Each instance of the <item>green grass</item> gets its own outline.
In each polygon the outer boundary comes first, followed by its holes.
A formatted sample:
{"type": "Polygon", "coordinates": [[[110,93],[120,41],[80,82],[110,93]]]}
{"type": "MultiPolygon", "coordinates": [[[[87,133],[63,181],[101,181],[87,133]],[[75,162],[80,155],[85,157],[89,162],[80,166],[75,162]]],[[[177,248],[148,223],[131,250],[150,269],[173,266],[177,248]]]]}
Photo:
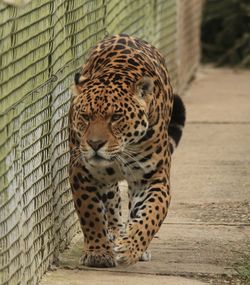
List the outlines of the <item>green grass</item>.
{"type": "Polygon", "coordinates": [[[249,257],[241,264],[236,265],[235,269],[236,271],[239,275],[240,279],[245,283],[242,284],[250,284],[250,257],[249,257]]]}

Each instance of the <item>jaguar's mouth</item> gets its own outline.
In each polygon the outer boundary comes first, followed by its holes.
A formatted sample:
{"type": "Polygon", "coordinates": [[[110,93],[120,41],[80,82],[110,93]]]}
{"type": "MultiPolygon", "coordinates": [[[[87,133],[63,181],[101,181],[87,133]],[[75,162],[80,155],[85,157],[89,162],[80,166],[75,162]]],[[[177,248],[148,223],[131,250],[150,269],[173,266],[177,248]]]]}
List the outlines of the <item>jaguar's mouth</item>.
{"type": "Polygon", "coordinates": [[[95,154],[91,159],[96,160],[94,161],[99,161],[108,160],[106,159],[101,156],[97,154],[95,154]]]}
{"type": "Polygon", "coordinates": [[[103,162],[107,161],[105,162],[110,162],[114,160],[116,158],[114,157],[105,158],[97,153],[91,158],[92,161],[99,162],[103,162]]]}

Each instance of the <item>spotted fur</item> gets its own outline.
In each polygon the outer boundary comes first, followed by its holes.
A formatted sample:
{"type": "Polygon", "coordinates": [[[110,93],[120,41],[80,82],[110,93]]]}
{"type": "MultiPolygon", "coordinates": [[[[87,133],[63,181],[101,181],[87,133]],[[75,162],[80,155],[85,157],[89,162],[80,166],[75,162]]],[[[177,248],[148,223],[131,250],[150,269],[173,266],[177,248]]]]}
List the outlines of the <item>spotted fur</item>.
{"type": "Polygon", "coordinates": [[[88,59],[81,72],[76,74],[69,116],[70,150],[70,163],[69,172],[74,202],[84,236],[84,242],[83,255],[81,261],[85,266],[106,267],[111,267],[121,264],[132,264],[148,256],[145,252],[166,217],[170,201],[170,186],[169,182],[171,155],[174,147],[179,141],[181,134],[180,130],[185,120],[185,109],[180,97],[174,97],[164,59],[158,50],[146,42],[126,35],[117,35],[100,42],[97,46],[93,48],[88,59]],[[118,182],[125,179],[128,183],[129,207],[129,217],[124,229],[121,220],[121,201],[118,182]],[[173,113],[173,117],[170,123],[174,100],[178,103],[173,113]]]}

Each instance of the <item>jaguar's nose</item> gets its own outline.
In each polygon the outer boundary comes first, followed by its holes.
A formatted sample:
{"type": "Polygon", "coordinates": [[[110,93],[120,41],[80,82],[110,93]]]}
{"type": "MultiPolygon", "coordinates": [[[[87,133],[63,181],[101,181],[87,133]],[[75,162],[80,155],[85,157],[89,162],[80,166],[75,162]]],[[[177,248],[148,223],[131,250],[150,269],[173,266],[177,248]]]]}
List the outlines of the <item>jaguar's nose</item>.
{"type": "Polygon", "coordinates": [[[100,149],[101,147],[105,145],[107,141],[99,140],[95,141],[91,140],[87,140],[87,142],[91,147],[94,151],[96,151],[100,149]]]}

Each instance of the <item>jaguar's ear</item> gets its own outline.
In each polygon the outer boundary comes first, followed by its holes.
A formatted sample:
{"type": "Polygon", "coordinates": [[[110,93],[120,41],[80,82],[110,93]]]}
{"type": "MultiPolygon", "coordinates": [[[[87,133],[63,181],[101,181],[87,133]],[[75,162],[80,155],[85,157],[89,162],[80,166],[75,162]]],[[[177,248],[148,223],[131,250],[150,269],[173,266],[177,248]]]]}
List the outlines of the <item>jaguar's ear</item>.
{"type": "Polygon", "coordinates": [[[80,82],[81,73],[80,75],[80,73],[76,73],[74,77],[74,81],[77,86],[80,82]]]}
{"type": "Polygon", "coordinates": [[[89,79],[80,73],[76,73],[74,77],[75,86],[76,85],[82,85],[88,81],[89,79]]]}
{"type": "Polygon", "coordinates": [[[74,77],[74,83],[76,83],[71,86],[71,89],[73,96],[76,96],[80,94],[82,89],[82,85],[87,81],[89,81],[87,80],[89,79],[84,76],[80,74],[82,73],[76,73],[74,77]]]}
{"type": "Polygon", "coordinates": [[[154,86],[153,80],[151,78],[147,77],[143,77],[138,81],[136,85],[136,89],[138,94],[139,95],[143,98],[144,98],[151,93],[152,93],[154,86]]]}

